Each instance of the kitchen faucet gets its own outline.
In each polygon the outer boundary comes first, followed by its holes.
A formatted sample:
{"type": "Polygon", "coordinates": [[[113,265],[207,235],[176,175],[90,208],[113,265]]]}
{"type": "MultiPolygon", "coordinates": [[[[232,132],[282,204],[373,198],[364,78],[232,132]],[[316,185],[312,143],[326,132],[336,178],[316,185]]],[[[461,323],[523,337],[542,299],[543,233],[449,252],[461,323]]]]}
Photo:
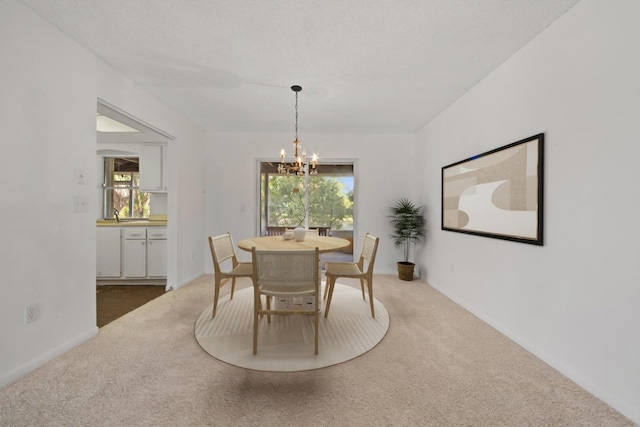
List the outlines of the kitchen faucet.
{"type": "Polygon", "coordinates": [[[119,222],[119,211],[117,209],[113,208],[113,211],[115,215],[116,221],[117,222],[119,222]]]}

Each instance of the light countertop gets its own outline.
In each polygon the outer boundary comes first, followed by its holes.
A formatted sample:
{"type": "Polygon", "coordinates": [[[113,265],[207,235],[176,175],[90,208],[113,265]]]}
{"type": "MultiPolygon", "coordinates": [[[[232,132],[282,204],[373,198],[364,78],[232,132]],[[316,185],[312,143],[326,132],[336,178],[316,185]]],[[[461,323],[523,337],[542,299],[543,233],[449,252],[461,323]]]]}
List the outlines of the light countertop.
{"type": "Polygon", "coordinates": [[[110,220],[97,220],[95,224],[99,227],[144,227],[167,226],[167,220],[124,220],[120,221],[110,220]]]}

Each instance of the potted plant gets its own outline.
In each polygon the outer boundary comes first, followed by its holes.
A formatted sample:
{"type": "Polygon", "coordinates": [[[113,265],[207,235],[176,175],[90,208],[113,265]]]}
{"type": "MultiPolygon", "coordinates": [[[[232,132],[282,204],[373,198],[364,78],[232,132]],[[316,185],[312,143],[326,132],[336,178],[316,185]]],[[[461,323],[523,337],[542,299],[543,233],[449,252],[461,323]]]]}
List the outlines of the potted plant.
{"type": "Polygon", "coordinates": [[[398,275],[401,280],[411,281],[413,279],[415,264],[409,261],[409,256],[411,244],[416,244],[425,238],[426,234],[426,221],[423,215],[423,207],[418,207],[407,198],[401,198],[391,209],[390,222],[393,228],[393,232],[390,236],[393,240],[395,248],[403,247],[404,260],[397,263],[398,267],[398,275]]]}

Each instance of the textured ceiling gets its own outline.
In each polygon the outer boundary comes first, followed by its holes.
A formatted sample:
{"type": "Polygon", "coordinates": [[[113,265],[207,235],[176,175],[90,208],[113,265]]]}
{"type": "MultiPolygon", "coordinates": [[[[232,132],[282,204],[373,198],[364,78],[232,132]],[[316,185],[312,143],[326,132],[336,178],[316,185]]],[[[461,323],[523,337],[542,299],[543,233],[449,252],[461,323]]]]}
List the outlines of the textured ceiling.
{"type": "Polygon", "coordinates": [[[289,87],[295,83],[304,87],[299,96],[299,132],[358,133],[384,133],[415,132],[482,79],[575,4],[578,0],[177,0],[19,0],[24,4],[119,71],[205,130],[280,132],[293,132],[295,96],[289,87]]]}

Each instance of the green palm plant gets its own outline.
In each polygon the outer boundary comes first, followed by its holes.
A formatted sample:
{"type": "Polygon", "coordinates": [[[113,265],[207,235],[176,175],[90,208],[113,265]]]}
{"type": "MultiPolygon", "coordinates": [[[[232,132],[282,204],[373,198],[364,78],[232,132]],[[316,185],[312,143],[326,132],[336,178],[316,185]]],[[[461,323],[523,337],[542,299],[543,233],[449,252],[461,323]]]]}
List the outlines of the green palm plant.
{"type": "Polygon", "coordinates": [[[391,207],[390,222],[393,228],[393,232],[390,236],[393,240],[395,248],[403,248],[404,263],[408,263],[411,244],[416,244],[423,240],[426,236],[426,221],[423,214],[423,207],[418,207],[407,198],[401,198],[395,205],[391,207]]]}

